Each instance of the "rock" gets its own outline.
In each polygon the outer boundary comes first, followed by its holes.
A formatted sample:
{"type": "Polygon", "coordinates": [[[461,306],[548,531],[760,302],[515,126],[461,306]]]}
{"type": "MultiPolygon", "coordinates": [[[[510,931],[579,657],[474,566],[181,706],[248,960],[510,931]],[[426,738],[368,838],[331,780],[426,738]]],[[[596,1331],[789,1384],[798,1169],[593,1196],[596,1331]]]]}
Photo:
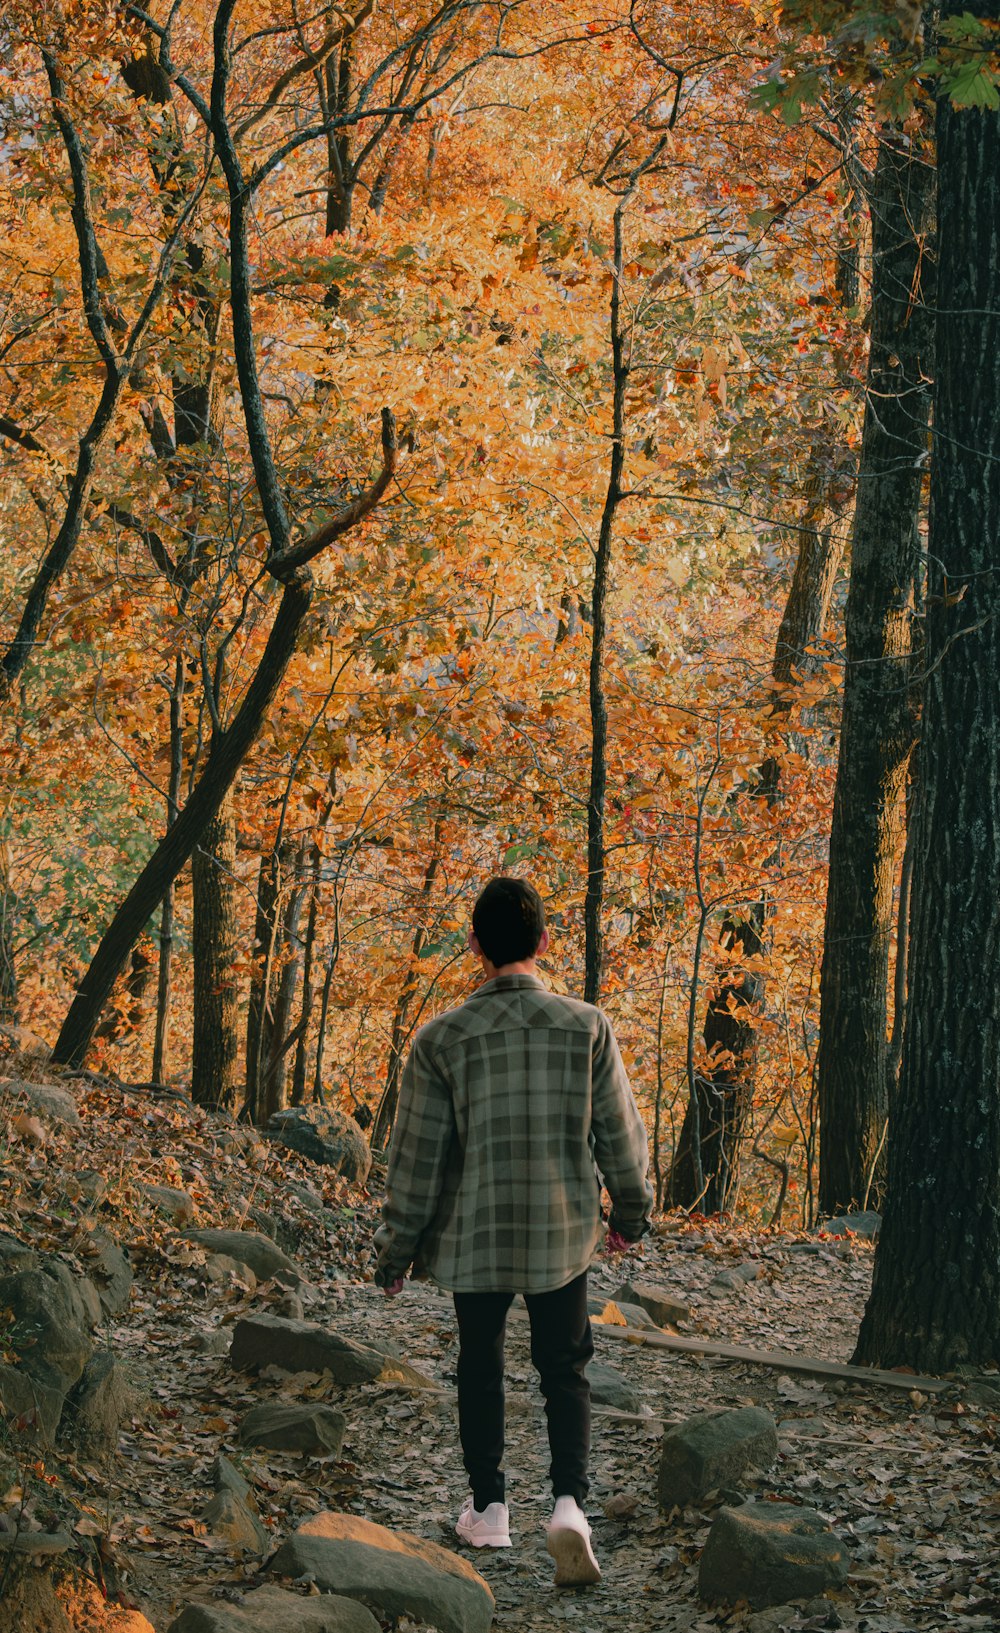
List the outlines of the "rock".
{"type": "Polygon", "coordinates": [[[40,1383],[25,1372],[5,1363],[0,1363],[0,1401],[7,1428],[19,1434],[36,1435],[43,1441],[50,1442],[54,1440],[62,1411],[65,1397],[63,1390],[40,1383]]]}
{"type": "Polygon", "coordinates": [[[231,1334],[223,1328],[217,1328],[212,1330],[195,1333],[191,1341],[191,1348],[197,1353],[213,1356],[221,1356],[228,1353],[231,1343],[231,1334]]]}
{"type": "Polygon", "coordinates": [[[260,1232],[213,1229],[198,1229],[183,1231],[184,1239],[203,1247],[211,1253],[225,1255],[250,1268],[258,1281],[268,1280],[277,1270],[293,1268],[292,1262],[270,1237],[260,1232]]]}
{"type": "Polygon", "coordinates": [[[75,1099],[69,1091],[56,1085],[35,1083],[18,1079],[0,1080],[0,1102],[8,1102],[22,1110],[26,1109],[43,1117],[51,1123],[64,1128],[80,1129],[82,1125],[75,1099]]]}
{"type": "Polygon", "coordinates": [[[120,1313],[128,1304],[134,1277],[127,1254],[110,1233],[102,1229],[95,1229],[90,1236],[86,1248],[81,1254],[90,1277],[96,1285],[102,1311],[105,1317],[112,1317],[120,1313]]]}
{"type": "Polygon", "coordinates": [[[362,1183],[367,1179],[371,1165],[371,1150],[355,1120],[344,1113],[325,1106],[311,1105],[285,1109],[274,1114],[267,1126],[267,1132],[282,1144],[320,1165],[333,1168],[336,1173],[353,1182],[362,1183]]]}
{"type": "Polygon", "coordinates": [[[12,1233],[4,1230],[0,1232],[0,1274],[22,1270],[34,1270],[41,1262],[38,1252],[25,1244],[12,1233]]]}
{"type": "Polygon", "coordinates": [[[873,1211],[859,1211],[836,1217],[821,1224],[818,1228],[822,1234],[830,1236],[842,1236],[853,1235],[869,1240],[875,1240],[879,1235],[881,1224],[881,1215],[873,1211]]]}
{"type": "Polygon", "coordinates": [[[587,1366],[587,1378],[590,1384],[591,1399],[594,1404],[607,1406],[630,1413],[638,1413],[640,1404],[639,1397],[623,1376],[612,1367],[593,1359],[587,1366]]]}
{"type": "Polygon", "coordinates": [[[294,1196],[306,1210],[318,1217],[322,1216],[325,1206],[323,1196],[312,1186],[306,1183],[290,1182],[286,1187],[290,1195],[294,1196]]]}
{"type": "Polygon", "coordinates": [[[729,1291],[741,1291],[750,1283],[758,1279],[762,1268],[757,1262],[749,1261],[743,1264],[730,1267],[718,1273],[709,1285],[708,1292],[717,1296],[729,1291]]]}
{"type": "Polygon", "coordinates": [[[269,1568],[293,1579],[308,1574],[323,1589],[332,1589],[368,1604],[381,1620],[408,1615],[446,1633],[488,1633],[494,1612],[494,1597],[487,1584],[465,1560],[432,1542],[405,1532],[396,1532],[352,1515],[324,1512],[306,1519],[278,1551],[269,1568]]]}
{"type": "Polygon", "coordinates": [[[237,1289],[247,1293],[255,1293],[257,1286],[257,1278],[248,1265],[239,1262],[228,1254],[212,1253],[208,1257],[203,1268],[203,1275],[206,1283],[223,1287],[235,1285],[237,1289]]]}
{"type": "Polygon", "coordinates": [[[993,1412],[1000,1411],[1000,1376],[992,1374],[986,1377],[980,1377],[972,1380],[963,1388],[964,1399],[969,1403],[993,1412]]]}
{"type": "Polygon", "coordinates": [[[179,1227],[190,1225],[197,1218],[197,1210],[193,1198],[185,1191],[178,1188],[153,1184],[142,1184],[140,1188],[157,1212],[179,1227]]]}
{"type": "Polygon", "coordinates": [[[276,1450],[312,1455],[339,1457],[343,1445],[346,1423],[344,1415],[335,1409],[318,1403],[292,1404],[265,1402],[252,1409],[240,1424],[239,1437],[242,1444],[276,1450]]]}
{"type": "Polygon", "coordinates": [[[217,1493],[226,1490],[231,1492],[242,1500],[247,1498],[251,1492],[250,1484],[226,1455],[220,1452],[213,1461],[210,1470],[213,1489],[217,1493]]]}
{"type": "Polygon", "coordinates": [[[254,1206],[249,1212],[249,1218],[253,1225],[273,1240],[287,1254],[295,1254],[300,1247],[303,1237],[303,1229],[299,1221],[254,1206]]]}
{"type": "Polygon", "coordinates": [[[97,1208],[108,1194],[108,1183],[106,1177],[95,1169],[85,1169],[77,1172],[72,1176],[77,1198],[82,1198],[91,1209],[97,1208]]]}
{"type": "Polygon", "coordinates": [[[661,1327],[691,1321],[691,1310],[681,1303],[667,1290],[658,1285],[642,1281],[624,1283],[612,1297],[621,1308],[622,1302],[640,1306],[654,1322],[661,1327]]]}
{"type": "Polygon", "coordinates": [[[631,1304],[622,1304],[615,1300],[595,1298],[588,1300],[588,1313],[600,1324],[627,1326],[649,1330],[656,1328],[656,1324],[641,1305],[631,1304]]]}
{"type": "Polygon", "coordinates": [[[274,1313],[282,1318],[299,1319],[304,1319],[304,1307],[302,1299],[294,1292],[286,1289],[274,1303],[274,1313]]]}
{"type": "Polygon", "coordinates": [[[46,1259],[35,1269],[10,1272],[0,1276],[0,1310],[8,1314],[2,1341],[7,1354],[15,1356],[18,1371],[26,1375],[39,1395],[49,1392],[45,1433],[51,1434],[55,1426],[51,1421],[52,1396],[58,1395],[60,1401],[80,1378],[93,1349],[88,1328],[88,1313],[74,1278],[66,1265],[56,1259],[46,1259]]]}
{"type": "Polygon", "coordinates": [[[386,1355],[374,1347],[361,1344],[317,1323],[265,1315],[254,1315],[240,1320],[235,1325],[230,1353],[231,1365],[239,1371],[257,1371],[272,1365],[291,1373],[329,1371],[335,1382],[342,1384],[364,1383],[377,1379],[402,1381],[416,1387],[435,1387],[429,1380],[405,1362],[386,1355]]]}
{"type": "Polygon", "coordinates": [[[270,1535],[259,1518],[250,1508],[246,1500],[229,1489],[222,1489],[214,1495],[202,1510],[201,1517],[213,1535],[222,1537],[236,1547],[263,1556],[270,1546],[270,1535]]]}
{"type": "Polygon", "coordinates": [[[764,1469],[779,1456],[775,1422],[769,1413],[755,1406],[731,1410],[698,1414],[666,1432],[662,1440],[658,1479],[659,1506],[665,1509],[697,1501],[711,1491],[736,1483],[748,1469],[764,1469]]]}
{"type": "Polygon", "coordinates": [[[785,1503],[748,1503],[736,1508],[722,1507],[711,1528],[699,1567],[699,1594],[708,1601],[732,1604],[744,1599],[756,1611],[845,1585],[849,1571],[845,1547],[816,1512],[785,1503]]]}
{"type": "Polygon", "coordinates": [[[59,1429],[71,1442],[79,1456],[98,1458],[116,1451],[122,1423],[129,1409],[129,1391],[122,1368],[109,1351],[103,1349],[89,1359],[78,1383],[67,1396],[59,1429]]]}
{"type": "Polygon", "coordinates": [[[272,1586],[265,1586],[245,1595],[237,1603],[188,1605],[170,1625],[166,1633],[380,1633],[379,1624],[366,1608],[352,1599],[333,1594],[304,1596],[272,1586]]]}
{"type": "Polygon", "coordinates": [[[24,1528],[8,1533],[0,1533],[0,1557],[12,1552],[18,1555],[45,1558],[57,1557],[69,1551],[73,1544],[73,1538],[65,1531],[48,1532],[40,1530],[34,1531],[24,1528]]]}

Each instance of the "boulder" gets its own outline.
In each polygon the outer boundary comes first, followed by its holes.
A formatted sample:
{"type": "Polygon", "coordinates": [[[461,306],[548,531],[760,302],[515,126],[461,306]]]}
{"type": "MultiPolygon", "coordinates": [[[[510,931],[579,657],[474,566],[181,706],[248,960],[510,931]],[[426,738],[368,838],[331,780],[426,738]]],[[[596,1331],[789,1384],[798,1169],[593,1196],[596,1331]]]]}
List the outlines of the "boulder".
{"type": "Polygon", "coordinates": [[[227,1456],[220,1452],[213,1461],[210,1472],[214,1492],[227,1490],[245,1500],[252,1490],[250,1484],[227,1456]]]}
{"type": "Polygon", "coordinates": [[[243,1445],[310,1455],[339,1457],[342,1450],[347,1421],[342,1413],[330,1407],[316,1403],[297,1403],[265,1402],[252,1409],[242,1421],[238,1436],[243,1445]]]}
{"type": "Polygon", "coordinates": [[[243,1318],[235,1324],[230,1355],[231,1364],[238,1371],[258,1371],[271,1365],[291,1373],[329,1371],[335,1383],[347,1385],[378,1380],[406,1382],[414,1387],[435,1387],[429,1380],[405,1362],[382,1353],[381,1348],[362,1344],[318,1323],[261,1314],[243,1318]]]}
{"type": "Polygon", "coordinates": [[[352,1599],[333,1594],[304,1596],[268,1585],[244,1595],[237,1603],[190,1604],[170,1623],[167,1633],[380,1633],[379,1623],[365,1607],[352,1599]]]}
{"type": "Polygon", "coordinates": [[[362,1183],[367,1179],[371,1165],[371,1153],[368,1143],[354,1119],[343,1112],[325,1106],[311,1105],[285,1109],[274,1114],[267,1125],[267,1132],[280,1143],[319,1165],[332,1168],[336,1173],[353,1182],[362,1183]]]}
{"type": "Polygon", "coordinates": [[[193,1198],[182,1189],[154,1184],[142,1184],[140,1188],[157,1212],[179,1227],[191,1224],[197,1216],[197,1210],[193,1198]]]}
{"type": "Polygon", "coordinates": [[[826,1589],[843,1587],[848,1577],[848,1558],[843,1544],[815,1511],[783,1503],[748,1503],[736,1508],[722,1507],[712,1526],[702,1554],[699,1572],[699,1594],[708,1601],[732,1604],[744,1599],[754,1611],[823,1593],[826,1589]]]}
{"type": "Polygon", "coordinates": [[[119,1314],[128,1304],[134,1277],[127,1254],[110,1233],[102,1229],[95,1229],[89,1237],[85,1251],[81,1255],[89,1276],[96,1286],[103,1316],[109,1318],[119,1314]]]}
{"type": "Polygon", "coordinates": [[[775,1422],[767,1411],[754,1407],[736,1409],[698,1414],[666,1432],[662,1440],[658,1479],[659,1506],[666,1509],[698,1501],[711,1491],[734,1484],[750,1469],[764,1469],[779,1456],[775,1422]]]}
{"type": "Polygon", "coordinates": [[[117,1450],[121,1426],[129,1408],[129,1391],[122,1368],[109,1351],[103,1350],[95,1354],[87,1363],[79,1381],[67,1396],[60,1424],[61,1433],[69,1439],[78,1455],[96,1459],[117,1450]]]}
{"type": "Polygon", "coordinates": [[[0,1103],[5,1102],[14,1106],[19,1110],[28,1110],[63,1128],[79,1129],[82,1125],[75,1099],[69,1091],[56,1085],[35,1083],[18,1079],[0,1080],[0,1103]]]}
{"type": "Polygon", "coordinates": [[[309,1574],[321,1589],[332,1589],[368,1604],[381,1620],[407,1615],[446,1633],[489,1633],[494,1611],[493,1592],[469,1563],[439,1545],[405,1532],[395,1532],[353,1515],[324,1512],[306,1519],[278,1550],[269,1568],[292,1579],[309,1574]]]}
{"type": "Polygon", "coordinates": [[[636,1304],[622,1304],[615,1300],[594,1298],[588,1300],[588,1313],[600,1324],[617,1325],[649,1330],[656,1328],[656,1324],[643,1308],[636,1304]]]}
{"type": "Polygon", "coordinates": [[[259,1281],[267,1280],[279,1270],[293,1268],[292,1262],[270,1237],[260,1232],[217,1229],[195,1229],[183,1231],[184,1239],[203,1247],[211,1254],[225,1255],[248,1267],[259,1281]]]}
{"type": "Polygon", "coordinates": [[[203,1268],[204,1281],[208,1284],[224,1288],[229,1287],[247,1293],[255,1293],[257,1286],[257,1278],[248,1265],[241,1263],[228,1254],[212,1253],[208,1257],[203,1268]]]}
{"type": "Polygon", "coordinates": [[[7,1427],[19,1434],[37,1435],[43,1441],[50,1442],[54,1440],[63,1408],[65,1396],[63,1390],[40,1383],[25,1372],[5,1363],[0,1363],[0,1405],[7,1427]]]}
{"type": "Polygon", "coordinates": [[[13,1233],[3,1230],[0,1234],[0,1274],[22,1270],[33,1270],[40,1264],[40,1257],[37,1251],[25,1244],[13,1233]]]}
{"type": "Polygon", "coordinates": [[[709,1284],[708,1292],[715,1296],[720,1296],[730,1291],[743,1291],[748,1284],[758,1279],[761,1273],[761,1265],[752,1260],[745,1263],[729,1267],[719,1272],[709,1284]]]}
{"type": "MultiPolygon", "coordinates": [[[[29,1379],[46,1419],[46,1434],[52,1433],[51,1404],[56,1395],[60,1402],[80,1378],[93,1349],[89,1333],[88,1312],[74,1278],[67,1266],[57,1259],[47,1259],[31,1270],[12,1271],[0,1276],[0,1309],[6,1316],[2,1337],[5,1351],[16,1358],[17,1369],[29,1379]],[[49,1402],[47,1409],[41,1404],[46,1398],[49,1402]]],[[[4,1401],[8,1400],[6,1383],[3,1390],[4,1401]]]]}
{"type": "Polygon", "coordinates": [[[638,1413],[640,1404],[639,1397],[625,1378],[610,1365],[593,1360],[587,1365],[587,1378],[590,1385],[591,1399],[594,1404],[607,1406],[630,1413],[638,1413]]]}
{"type": "Polygon", "coordinates": [[[622,1303],[641,1306],[654,1323],[662,1327],[690,1321],[691,1310],[678,1300],[666,1289],[658,1285],[644,1281],[625,1282],[612,1297],[621,1308],[622,1303]]]}
{"type": "Polygon", "coordinates": [[[820,1233],[830,1236],[844,1236],[853,1235],[869,1240],[874,1240],[878,1237],[881,1226],[881,1214],[869,1210],[849,1213],[829,1220],[819,1226],[820,1233]]]}
{"type": "Polygon", "coordinates": [[[213,1535],[222,1537],[235,1547],[262,1557],[270,1545],[270,1536],[257,1514],[252,1511],[247,1500],[230,1489],[223,1489],[216,1492],[202,1510],[201,1517],[213,1535]]]}

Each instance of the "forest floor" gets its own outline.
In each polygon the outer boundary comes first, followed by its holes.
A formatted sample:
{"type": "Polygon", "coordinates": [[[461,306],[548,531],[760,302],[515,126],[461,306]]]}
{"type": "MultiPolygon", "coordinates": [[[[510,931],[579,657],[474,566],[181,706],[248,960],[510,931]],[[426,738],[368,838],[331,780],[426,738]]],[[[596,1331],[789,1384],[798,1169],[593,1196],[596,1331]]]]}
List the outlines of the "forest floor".
{"type": "MultiPolygon", "coordinates": [[[[454,1409],[455,1327],[450,1301],[430,1284],[411,1284],[391,1302],[369,1280],[377,1198],[328,1180],[323,1170],[262,1141],[235,1150],[223,1123],[182,1102],[94,1082],[76,1081],[83,1131],[23,1141],[8,1127],[0,1170],[0,1225],[41,1249],[85,1257],[94,1215],[79,1197],[76,1174],[97,1169],[109,1182],[97,1216],[129,1248],[136,1274],[131,1301],[103,1336],[129,1377],[134,1394],[118,1454],[96,1465],[66,1457],[22,1470],[20,1486],[3,1500],[30,1513],[56,1510],[82,1540],[99,1537],[106,1578],[163,1633],[177,1610],[192,1599],[232,1598],[261,1580],[260,1564],[211,1534],[198,1515],[212,1493],[208,1470],[218,1450],[232,1455],[252,1482],[262,1518],[277,1541],[307,1514],[332,1507],[454,1547],[453,1523],[465,1489],[454,1409]],[[250,1296],[235,1285],[206,1284],[203,1254],[152,1206],[143,1184],[175,1186],[191,1200],[197,1225],[256,1228],[271,1221],[308,1282],[305,1315],[356,1338],[389,1340],[440,1388],[415,1393],[381,1384],[336,1388],[317,1376],[247,1378],[227,1363],[228,1335],[240,1314],[277,1305],[281,1290],[265,1282],[250,1296]],[[263,1399],[304,1395],[331,1401],[348,1418],[344,1455],[337,1461],[239,1449],[236,1427],[248,1408],[263,1399]]],[[[997,1409],[973,1404],[961,1379],[943,1395],[805,1377],[768,1367],[614,1341],[596,1327],[597,1356],[620,1371],[640,1397],[640,1412],[629,1418],[596,1412],[589,1514],[604,1582],[588,1591],[556,1592],[542,1532],[548,1506],[544,1421],[528,1355],[526,1323],[512,1319],[508,1339],[508,1486],[514,1547],[469,1555],[496,1595],[496,1633],[570,1629],[664,1633],[840,1627],[865,1633],[1000,1627],[1000,1471],[996,1459],[997,1409]],[[664,1515],[656,1503],[658,1444],[663,1428],[705,1408],[765,1406],[777,1419],[781,1459],[748,1489],[818,1509],[844,1540],[852,1563],[848,1585],[828,1603],[752,1612],[707,1608],[697,1597],[698,1559],[717,1503],[664,1515]]],[[[871,1244],[684,1221],[674,1216],[624,1262],[600,1260],[591,1275],[595,1292],[610,1295],[627,1276],[662,1284],[692,1311],[682,1329],[696,1338],[847,1361],[871,1280],[871,1244]],[[721,1269],[753,1264],[758,1274],[738,1288],[710,1288],[721,1269]]]]}

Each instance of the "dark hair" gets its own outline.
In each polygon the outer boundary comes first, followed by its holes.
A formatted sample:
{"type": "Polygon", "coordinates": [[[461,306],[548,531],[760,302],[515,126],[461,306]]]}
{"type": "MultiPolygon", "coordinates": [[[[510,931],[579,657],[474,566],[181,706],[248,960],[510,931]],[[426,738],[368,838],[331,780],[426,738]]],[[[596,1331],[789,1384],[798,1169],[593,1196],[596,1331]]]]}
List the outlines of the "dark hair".
{"type": "Polygon", "coordinates": [[[491,879],[482,890],[474,906],[472,917],[473,929],[481,951],[495,967],[531,959],[537,952],[545,927],[544,905],[536,889],[526,881],[506,876],[491,879]]]}

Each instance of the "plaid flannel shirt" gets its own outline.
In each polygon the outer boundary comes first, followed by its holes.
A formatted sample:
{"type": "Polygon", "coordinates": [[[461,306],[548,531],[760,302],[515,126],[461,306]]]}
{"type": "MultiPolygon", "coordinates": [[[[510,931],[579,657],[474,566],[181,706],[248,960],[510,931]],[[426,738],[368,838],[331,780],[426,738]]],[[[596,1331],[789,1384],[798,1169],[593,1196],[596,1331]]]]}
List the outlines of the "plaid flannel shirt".
{"type": "Polygon", "coordinates": [[[405,1068],[390,1155],[382,1224],[376,1234],[378,1285],[388,1285],[414,1265],[449,1290],[546,1292],[563,1286],[586,1268],[603,1233],[598,1168],[612,1199],[611,1227],[628,1239],[637,1240],[647,1229],[654,1196],[647,1178],[647,1136],[607,1017],[592,1005],[550,993],[536,976],[512,973],[487,981],[465,1002],[417,1031],[405,1068]]]}

